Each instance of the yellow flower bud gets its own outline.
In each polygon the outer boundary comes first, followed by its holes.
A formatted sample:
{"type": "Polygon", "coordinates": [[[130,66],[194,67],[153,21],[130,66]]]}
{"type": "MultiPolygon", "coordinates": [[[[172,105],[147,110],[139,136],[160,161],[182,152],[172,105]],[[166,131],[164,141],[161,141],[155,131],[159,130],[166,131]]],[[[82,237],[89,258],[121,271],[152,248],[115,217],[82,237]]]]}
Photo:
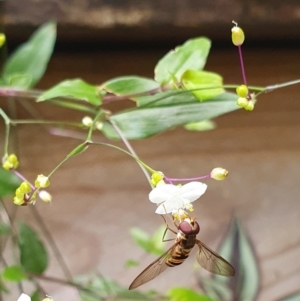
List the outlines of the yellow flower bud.
{"type": "Polygon", "coordinates": [[[244,33],[242,29],[236,25],[231,29],[232,35],[232,41],[235,46],[238,46],[242,45],[245,39],[245,37],[244,33]]]}
{"type": "Polygon", "coordinates": [[[249,111],[253,111],[254,107],[254,101],[250,100],[249,100],[246,106],[244,106],[244,109],[249,111]]]}
{"type": "Polygon", "coordinates": [[[24,199],[23,198],[19,198],[15,196],[13,200],[14,204],[17,205],[22,206],[20,205],[24,204],[24,199]]]}
{"type": "Polygon", "coordinates": [[[52,198],[51,194],[44,190],[43,190],[39,192],[39,196],[42,201],[48,203],[50,203],[52,200],[52,198]]]}
{"type": "Polygon", "coordinates": [[[21,190],[20,188],[21,187],[17,188],[15,192],[15,196],[20,199],[22,198],[23,199],[24,198],[24,194],[21,190]]]}
{"type": "Polygon", "coordinates": [[[12,169],[16,169],[19,165],[18,159],[16,155],[14,154],[10,154],[8,157],[3,159],[3,165],[2,165],[4,169],[8,170],[12,169]]]}
{"type": "Polygon", "coordinates": [[[35,187],[38,188],[44,188],[49,186],[50,185],[50,181],[49,181],[48,177],[45,176],[41,174],[42,175],[38,175],[37,179],[35,181],[35,187]]]}
{"type": "Polygon", "coordinates": [[[248,105],[248,100],[246,98],[240,97],[237,99],[237,105],[240,107],[246,108],[244,107],[248,105]]]}
{"type": "Polygon", "coordinates": [[[32,189],[31,188],[30,184],[28,182],[24,181],[25,182],[22,182],[19,188],[20,190],[20,192],[24,193],[22,194],[30,193],[32,189]]]}
{"type": "Polygon", "coordinates": [[[156,186],[162,179],[163,181],[164,175],[162,172],[158,171],[156,172],[154,172],[151,177],[151,184],[154,186],[156,186]]]}
{"type": "Polygon", "coordinates": [[[4,33],[0,33],[0,48],[5,44],[6,38],[6,37],[4,33]]]}
{"type": "Polygon", "coordinates": [[[228,173],[228,171],[222,168],[218,167],[219,168],[214,168],[211,172],[211,178],[215,179],[216,180],[223,180],[227,177],[228,173]]]}
{"type": "Polygon", "coordinates": [[[5,161],[4,162],[2,165],[3,168],[8,171],[12,168],[13,168],[13,165],[9,162],[7,160],[5,161]]]}
{"type": "Polygon", "coordinates": [[[239,97],[241,97],[246,98],[248,95],[248,89],[246,85],[240,85],[240,86],[236,88],[236,92],[239,97]]]}

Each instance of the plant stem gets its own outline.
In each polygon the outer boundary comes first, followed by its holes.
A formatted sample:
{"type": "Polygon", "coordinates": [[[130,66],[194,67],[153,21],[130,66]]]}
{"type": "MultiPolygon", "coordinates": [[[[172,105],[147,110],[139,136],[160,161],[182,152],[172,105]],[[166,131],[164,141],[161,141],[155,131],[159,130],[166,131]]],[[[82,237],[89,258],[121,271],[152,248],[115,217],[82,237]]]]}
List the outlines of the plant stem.
{"type": "MultiPolygon", "coordinates": [[[[129,142],[124,135],[115,122],[111,119],[109,119],[109,121],[114,128],[125,145],[131,154],[136,160],[145,176],[151,187],[150,181],[150,177],[148,172],[145,167],[145,166],[138,157],[136,153],[129,142]]],[[[153,172],[154,172],[154,170],[150,170],[153,172]]]]}

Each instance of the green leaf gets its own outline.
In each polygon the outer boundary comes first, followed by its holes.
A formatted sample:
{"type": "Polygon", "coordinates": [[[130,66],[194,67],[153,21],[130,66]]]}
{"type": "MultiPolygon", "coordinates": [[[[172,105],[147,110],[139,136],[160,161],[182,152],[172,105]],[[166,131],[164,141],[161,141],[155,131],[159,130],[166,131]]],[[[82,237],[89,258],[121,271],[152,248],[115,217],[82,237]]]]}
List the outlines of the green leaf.
{"type": "Polygon", "coordinates": [[[299,301],[300,299],[300,292],[297,292],[297,293],[284,297],[276,301],[299,301]]]}
{"type": "Polygon", "coordinates": [[[134,267],[139,266],[139,262],[135,260],[127,260],[125,264],[126,267],[131,268],[129,267],[134,267]]]}
{"type": "Polygon", "coordinates": [[[85,142],[79,145],[69,153],[66,157],[68,158],[78,155],[82,153],[87,149],[89,145],[85,142]]]}
{"type": "Polygon", "coordinates": [[[15,282],[20,282],[23,280],[27,279],[27,277],[25,273],[23,271],[22,267],[18,266],[8,266],[10,267],[6,267],[2,273],[2,279],[6,281],[15,282]]]}
{"type": "MultiPolygon", "coordinates": [[[[217,97],[200,103],[191,92],[185,94],[181,93],[177,94],[177,97],[173,92],[172,96],[157,101],[157,95],[152,102],[156,104],[156,106],[150,105],[145,107],[129,110],[113,115],[111,118],[117,125],[127,139],[144,139],[180,125],[184,125],[188,123],[201,121],[214,118],[218,116],[238,109],[239,108],[236,104],[236,95],[228,92],[222,94],[217,97]]],[[[105,122],[102,131],[105,136],[111,139],[119,139],[119,136],[112,126],[107,122],[105,122]]]]}
{"type": "Polygon", "coordinates": [[[171,301],[213,301],[213,299],[209,298],[209,297],[198,293],[190,289],[184,288],[176,287],[171,289],[167,292],[167,296],[169,296],[171,301]]]}
{"type": "Polygon", "coordinates": [[[227,235],[224,239],[219,250],[219,254],[221,255],[230,262],[233,263],[236,273],[234,277],[222,277],[214,275],[213,278],[220,282],[222,282],[229,287],[231,287],[234,295],[234,300],[253,301],[259,293],[260,285],[260,278],[258,264],[253,247],[249,238],[243,229],[238,219],[234,219],[227,235]]]}
{"type": "Polygon", "coordinates": [[[130,228],[130,233],[136,244],[146,251],[147,253],[151,253],[156,255],[160,255],[165,252],[164,251],[162,239],[165,228],[165,226],[161,226],[163,227],[159,227],[152,237],[151,237],[144,231],[139,228],[135,227],[130,228]]]}
{"type": "Polygon", "coordinates": [[[73,79],[64,81],[63,81],[46,91],[37,99],[37,102],[40,102],[60,97],[71,97],[77,100],[85,101],[90,103],[91,105],[98,106],[102,104],[101,96],[99,93],[98,87],[87,83],[81,79],[73,79]]]}
{"type": "Polygon", "coordinates": [[[181,78],[182,74],[187,70],[192,69],[197,70],[201,70],[204,68],[211,44],[210,40],[204,37],[199,38],[191,39],[186,42],[182,45],[177,47],[173,50],[166,54],[157,64],[155,68],[155,80],[162,84],[172,84],[174,76],[177,80],[177,83],[181,78]]]}
{"type": "Polygon", "coordinates": [[[6,235],[10,233],[10,227],[7,225],[1,222],[0,223],[0,235],[6,235]]]}
{"type": "Polygon", "coordinates": [[[28,41],[20,46],[8,59],[4,64],[2,77],[7,85],[25,89],[33,87],[42,77],[52,54],[56,38],[56,26],[54,22],[48,22],[35,31],[34,33],[28,41]]]}
{"type": "Polygon", "coordinates": [[[191,123],[184,125],[184,127],[185,129],[191,131],[205,131],[212,130],[216,128],[216,123],[214,121],[210,120],[202,120],[204,121],[191,123]]]}
{"type": "Polygon", "coordinates": [[[192,92],[200,101],[204,101],[212,98],[225,92],[226,91],[222,88],[223,84],[223,79],[219,74],[211,72],[203,71],[191,70],[187,70],[182,74],[181,80],[183,87],[188,90],[193,90],[192,92]]]}
{"type": "Polygon", "coordinates": [[[46,250],[43,244],[36,233],[29,226],[22,222],[19,227],[19,236],[20,260],[22,266],[25,271],[26,272],[39,275],[43,273],[46,269],[48,265],[48,255],[46,250]]]}
{"type": "Polygon", "coordinates": [[[111,93],[113,93],[117,95],[122,95],[137,94],[153,90],[154,89],[158,89],[160,86],[157,82],[151,79],[142,77],[134,76],[123,76],[125,77],[121,77],[115,78],[104,83],[102,86],[105,90],[111,93]]]}
{"type": "Polygon", "coordinates": [[[31,295],[31,301],[38,301],[42,300],[42,295],[38,289],[34,291],[31,295]]]}
{"type": "Polygon", "coordinates": [[[114,281],[108,279],[100,276],[94,278],[89,280],[87,285],[83,286],[92,292],[83,291],[83,289],[80,293],[81,299],[84,301],[89,301],[110,300],[114,300],[127,301],[125,300],[147,301],[154,300],[146,294],[136,291],[130,290],[129,291],[127,287],[123,287],[114,281]]]}
{"type": "Polygon", "coordinates": [[[0,168],[0,197],[6,197],[4,196],[14,195],[16,189],[20,186],[21,182],[21,180],[15,175],[13,173],[2,168],[0,168]]]}

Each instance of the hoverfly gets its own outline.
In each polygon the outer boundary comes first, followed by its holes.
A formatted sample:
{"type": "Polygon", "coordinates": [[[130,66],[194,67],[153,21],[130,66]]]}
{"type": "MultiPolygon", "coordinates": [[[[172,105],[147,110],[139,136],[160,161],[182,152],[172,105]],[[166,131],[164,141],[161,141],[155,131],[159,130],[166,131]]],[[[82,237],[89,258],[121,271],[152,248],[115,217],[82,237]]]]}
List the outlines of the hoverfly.
{"type": "Polygon", "coordinates": [[[219,255],[213,251],[195,237],[200,232],[200,227],[194,218],[187,217],[178,225],[173,221],[178,231],[176,232],[169,228],[168,225],[164,234],[163,239],[168,229],[177,235],[173,246],[157,259],[153,262],[135,278],[129,287],[130,290],[138,287],[145,283],[146,283],[155,278],[169,267],[173,267],[182,264],[196,244],[199,246],[199,252],[197,256],[197,260],[201,267],[212,273],[224,276],[234,276],[235,271],[231,264],[219,255]]]}

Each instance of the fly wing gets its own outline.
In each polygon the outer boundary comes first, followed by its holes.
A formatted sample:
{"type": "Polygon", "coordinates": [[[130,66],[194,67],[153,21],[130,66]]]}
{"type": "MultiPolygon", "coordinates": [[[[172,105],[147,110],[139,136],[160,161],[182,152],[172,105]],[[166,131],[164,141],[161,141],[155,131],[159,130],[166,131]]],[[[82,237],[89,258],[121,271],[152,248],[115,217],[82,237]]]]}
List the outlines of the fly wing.
{"type": "Polygon", "coordinates": [[[135,289],[145,283],[146,283],[155,278],[160,274],[167,269],[168,265],[165,263],[171,256],[173,250],[178,244],[178,242],[173,245],[173,246],[157,259],[153,262],[135,278],[129,287],[129,290],[135,289]]]}
{"type": "Polygon", "coordinates": [[[201,241],[197,240],[197,244],[199,248],[199,252],[197,256],[197,260],[201,267],[212,273],[224,276],[234,276],[235,272],[234,267],[233,269],[232,265],[219,255],[213,251],[204,244],[201,241]]]}

